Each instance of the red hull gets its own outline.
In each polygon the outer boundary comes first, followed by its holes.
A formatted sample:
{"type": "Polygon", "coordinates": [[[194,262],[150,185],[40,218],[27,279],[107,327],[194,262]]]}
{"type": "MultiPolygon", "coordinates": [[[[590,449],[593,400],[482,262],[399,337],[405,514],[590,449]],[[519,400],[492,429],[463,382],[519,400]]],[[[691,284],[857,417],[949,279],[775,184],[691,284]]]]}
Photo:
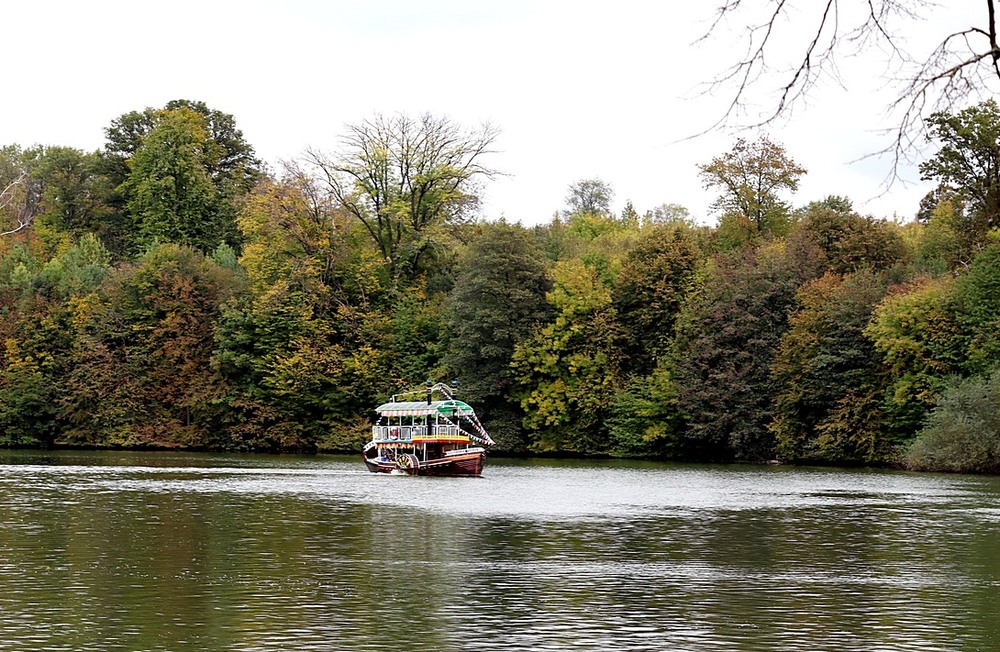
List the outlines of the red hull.
{"type": "Polygon", "coordinates": [[[412,469],[399,469],[394,461],[378,459],[363,458],[368,470],[375,473],[384,473],[401,472],[411,475],[457,477],[480,476],[485,463],[485,453],[478,452],[464,455],[456,455],[425,461],[420,461],[417,467],[412,469]]]}

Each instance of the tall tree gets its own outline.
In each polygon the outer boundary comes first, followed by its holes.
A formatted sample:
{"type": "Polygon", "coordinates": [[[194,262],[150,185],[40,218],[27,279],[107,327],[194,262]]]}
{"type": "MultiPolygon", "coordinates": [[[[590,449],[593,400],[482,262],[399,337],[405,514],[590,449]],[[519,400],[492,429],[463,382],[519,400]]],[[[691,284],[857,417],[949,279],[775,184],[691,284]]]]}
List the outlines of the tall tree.
{"type": "Polygon", "coordinates": [[[878,407],[884,390],[880,382],[881,365],[873,343],[863,334],[872,312],[887,291],[885,280],[865,270],[844,276],[828,274],[803,286],[797,293],[797,310],[789,317],[790,327],[782,339],[771,371],[778,384],[775,405],[775,421],[771,427],[777,438],[778,451],[783,458],[793,460],[811,459],[829,462],[871,462],[886,461],[891,451],[891,440],[884,435],[878,407]],[[859,404],[869,417],[860,423],[853,417],[859,404]]]}
{"type": "Polygon", "coordinates": [[[104,154],[103,170],[118,187],[120,196],[111,203],[128,214],[138,233],[135,244],[141,246],[155,240],[176,242],[193,246],[208,254],[221,242],[238,245],[235,224],[238,200],[249,191],[262,175],[260,163],[238,129],[232,116],[208,108],[204,103],[177,99],[159,110],[148,108],[142,112],[131,112],[116,119],[106,131],[108,140],[104,154]]]}
{"type": "Polygon", "coordinates": [[[700,256],[693,233],[681,223],[652,227],[625,256],[614,292],[613,300],[622,329],[621,347],[626,358],[625,365],[629,371],[643,375],[649,374],[657,365],[657,361],[667,354],[672,344],[675,320],[692,281],[700,256]]]}
{"type": "Polygon", "coordinates": [[[613,445],[607,434],[606,420],[616,391],[621,383],[620,356],[615,343],[619,335],[610,288],[604,284],[596,271],[577,258],[557,263],[553,269],[553,288],[547,297],[554,310],[554,319],[516,347],[512,363],[518,386],[514,394],[526,414],[525,423],[532,439],[531,449],[539,452],[570,451],[591,454],[607,453],[613,445]]]}
{"type": "Polygon", "coordinates": [[[610,206],[614,193],[613,186],[598,178],[583,179],[570,184],[565,201],[568,207],[567,215],[591,214],[596,215],[608,215],[612,212],[610,206]]]}
{"type": "Polygon", "coordinates": [[[711,206],[725,218],[735,219],[752,236],[782,235],[789,221],[790,207],[780,196],[783,192],[797,190],[799,179],[807,171],[789,158],[782,146],[763,137],[753,143],[739,138],[731,151],[715,158],[709,163],[698,166],[705,189],[716,188],[722,192],[711,206]]]}
{"type": "Polygon", "coordinates": [[[674,366],[674,380],[677,386],[679,407],[687,417],[686,437],[689,456],[719,460],[735,459],[751,461],[770,459],[774,454],[774,438],[768,427],[773,415],[772,403],[778,387],[771,375],[771,366],[783,333],[788,329],[787,317],[793,306],[798,280],[778,248],[771,246],[758,252],[746,248],[714,259],[701,280],[700,286],[686,303],[678,319],[674,366]]]}
{"type": "Polygon", "coordinates": [[[958,216],[965,216],[961,227],[963,238],[971,251],[982,247],[987,230],[1000,226],[1000,106],[992,98],[980,104],[954,113],[936,112],[927,120],[932,138],[940,142],[941,147],[933,157],[920,165],[921,178],[925,180],[939,181],[937,196],[953,203],[957,200],[965,210],[958,216]]]}
{"type": "Polygon", "coordinates": [[[243,204],[238,223],[245,243],[240,261],[249,283],[249,292],[223,307],[212,361],[226,386],[221,426],[228,434],[227,445],[235,449],[265,450],[332,448],[343,449],[358,446],[356,422],[375,398],[396,385],[390,359],[392,321],[387,311],[375,312],[370,303],[383,289],[377,277],[377,260],[358,224],[353,224],[312,178],[291,166],[279,179],[261,181],[243,204]]]}
{"type": "Polygon", "coordinates": [[[107,168],[114,182],[119,184],[124,182],[130,172],[127,161],[139,151],[148,136],[161,120],[163,113],[181,109],[194,111],[203,117],[208,139],[216,151],[211,158],[205,161],[207,172],[220,192],[225,194],[228,188],[236,194],[249,190],[261,177],[261,162],[257,159],[253,148],[245,139],[241,130],[236,127],[235,119],[232,115],[208,107],[204,102],[179,99],[170,101],[161,109],[147,107],[142,111],[132,111],[116,118],[105,131],[107,141],[104,150],[107,168]]]}
{"type": "Polygon", "coordinates": [[[552,284],[547,277],[544,254],[532,234],[521,226],[502,222],[481,225],[482,233],[470,244],[459,265],[455,287],[448,298],[448,322],[451,335],[444,362],[456,374],[463,397],[482,408],[482,420],[500,446],[510,450],[524,449],[525,445],[520,436],[523,413],[510,397],[513,386],[513,374],[510,363],[516,346],[547,320],[551,309],[544,296],[552,284]]]}
{"type": "Polygon", "coordinates": [[[208,144],[208,133],[202,116],[188,108],[162,113],[155,128],[150,132],[129,162],[130,173],[125,186],[130,197],[128,207],[137,226],[142,242],[149,243],[157,239],[194,246],[207,253],[233,234],[218,211],[220,198],[206,168],[206,160],[211,154],[208,144]]]}
{"type": "Polygon", "coordinates": [[[487,123],[476,130],[467,130],[445,118],[425,114],[416,119],[400,114],[390,117],[379,115],[357,124],[348,125],[340,153],[332,158],[317,150],[307,151],[307,160],[314,165],[341,207],[357,219],[367,231],[385,263],[393,284],[415,278],[426,255],[448,239],[447,228],[468,218],[479,201],[477,181],[494,177],[497,172],[483,163],[499,133],[487,123]]]}

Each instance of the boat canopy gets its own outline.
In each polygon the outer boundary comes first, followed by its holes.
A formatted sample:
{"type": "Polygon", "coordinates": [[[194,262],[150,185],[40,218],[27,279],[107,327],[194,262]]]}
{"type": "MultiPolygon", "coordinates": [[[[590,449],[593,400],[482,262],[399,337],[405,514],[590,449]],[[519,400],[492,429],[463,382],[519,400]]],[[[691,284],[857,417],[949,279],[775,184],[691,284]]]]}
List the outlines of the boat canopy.
{"type": "Polygon", "coordinates": [[[429,402],[425,401],[405,402],[392,402],[377,406],[376,411],[383,416],[429,416],[437,414],[448,417],[457,416],[470,416],[475,415],[472,407],[462,401],[454,400],[446,400],[429,402]]]}

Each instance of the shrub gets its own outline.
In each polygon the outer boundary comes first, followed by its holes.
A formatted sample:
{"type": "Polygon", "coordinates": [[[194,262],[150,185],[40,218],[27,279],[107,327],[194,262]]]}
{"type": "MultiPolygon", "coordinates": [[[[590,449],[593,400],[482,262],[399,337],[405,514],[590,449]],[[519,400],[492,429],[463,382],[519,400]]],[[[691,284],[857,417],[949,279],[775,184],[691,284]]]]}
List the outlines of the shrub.
{"type": "Polygon", "coordinates": [[[906,455],[905,462],[908,469],[970,473],[1000,473],[1000,371],[995,371],[989,376],[953,380],[948,386],[906,455]]]}

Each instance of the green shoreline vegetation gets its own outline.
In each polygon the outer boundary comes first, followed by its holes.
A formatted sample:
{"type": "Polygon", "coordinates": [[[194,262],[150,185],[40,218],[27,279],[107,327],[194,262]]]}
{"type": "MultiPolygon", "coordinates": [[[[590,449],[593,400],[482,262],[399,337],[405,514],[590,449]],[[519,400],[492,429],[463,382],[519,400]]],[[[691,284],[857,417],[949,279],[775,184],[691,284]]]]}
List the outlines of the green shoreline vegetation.
{"type": "Polygon", "coordinates": [[[1000,473],[1000,109],[992,100],[953,114],[933,114],[927,125],[940,150],[920,167],[922,176],[938,183],[906,224],[859,214],[849,199],[835,194],[796,207],[789,201],[805,172],[777,142],[743,140],[698,168],[705,187],[717,190],[717,227],[700,226],[677,204],[611,212],[612,186],[596,178],[570,186],[566,209],[539,226],[476,220],[477,189],[499,172],[486,166],[497,133],[489,124],[472,130],[435,116],[377,116],[350,127],[336,152],[311,151],[277,171],[266,170],[230,115],[192,101],[176,100],[162,108],[128,112],[109,123],[105,148],[91,153],[60,146],[4,146],[0,159],[0,445],[11,447],[151,448],[275,452],[355,452],[367,437],[372,407],[400,389],[455,377],[504,453],[690,460],[893,466],[924,470],[1000,473]]]}

